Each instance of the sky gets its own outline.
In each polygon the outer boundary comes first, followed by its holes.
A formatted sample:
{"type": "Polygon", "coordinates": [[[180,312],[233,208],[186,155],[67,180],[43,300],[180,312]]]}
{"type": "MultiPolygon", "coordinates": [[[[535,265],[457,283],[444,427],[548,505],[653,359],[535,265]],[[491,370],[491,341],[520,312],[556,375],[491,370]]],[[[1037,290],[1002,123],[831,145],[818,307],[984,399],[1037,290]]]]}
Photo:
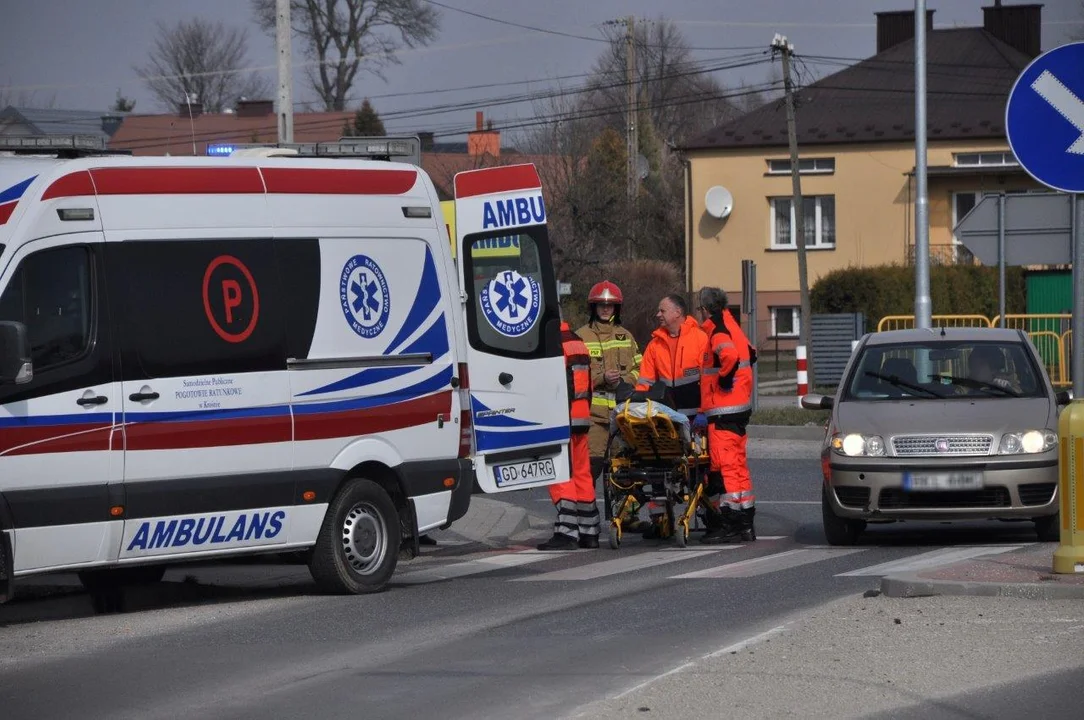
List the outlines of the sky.
{"type": "MultiPolygon", "coordinates": [[[[497,104],[508,96],[579,84],[606,46],[600,40],[604,24],[632,14],[638,21],[669,18],[685,35],[696,59],[711,65],[767,49],[776,33],[785,34],[799,55],[860,59],[875,54],[875,12],[914,9],[912,0],[442,0],[445,5],[520,24],[586,38],[582,39],[513,27],[441,8],[441,30],[429,47],[399,53],[400,64],[385,69],[385,79],[360,72],[351,94],[357,105],[366,96],[386,119],[388,133],[432,131],[449,140],[474,127],[475,110],[482,110],[497,128],[528,122],[536,112],[532,103],[497,104]],[[452,102],[457,110],[430,115],[422,112],[452,102]]],[[[137,102],[136,112],[165,112],[132,69],[146,60],[160,22],[170,25],[196,16],[248,30],[250,66],[262,68],[273,88],[277,77],[274,42],[253,23],[249,0],[0,0],[0,93],[59,108],[100,111],[110,107],[118,93],[137,102]]],[[[1081,0],[1048,0],[1043,3],[1042,49],[1063,45],[1073,34],[1084,34],[1084,7],[1081,0]]],[[[982,26],[982,8],[992,0],[928,0],[927,8],[934,10],[934,28],[982,26]]],[[[767,82],[772,64],[766,55],[761,63],[715,73],[719,81],[729,87],[767,82]]],[[[308,84],[300,42],[294,39],[294,103],[316,100],[308,84]]],[[[841,65],[809,58],[803,69],[815,78],[839,70],[841,65]]]]}

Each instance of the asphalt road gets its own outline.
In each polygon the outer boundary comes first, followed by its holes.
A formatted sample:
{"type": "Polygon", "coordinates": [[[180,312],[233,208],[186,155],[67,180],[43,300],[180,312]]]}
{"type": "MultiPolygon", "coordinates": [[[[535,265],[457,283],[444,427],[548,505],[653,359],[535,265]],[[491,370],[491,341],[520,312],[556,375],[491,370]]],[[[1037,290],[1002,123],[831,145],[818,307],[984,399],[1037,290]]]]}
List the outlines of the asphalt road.
{"type": "MultiPolygon", "coordinates": [[[[807,452],[790,458],[751,460],[758,499],[758,542],[741,546],[702,546],[694,539],[685,551],[663,542],[629,538],[622,548],[540,555],[526,543],[499,548],[454,543],[452,532],[438,534],[444,543],[401,567],[387,592],[369,597],[318,596],[303,566],[258,564],[188,567],[171,572],[154,595],[133,598],[132,612],[94,617],[85,598],[44,598],[0,608],[0,718],[21,718],[265,718],[269,717],[370,718],[552,718],[570,714],[585,704],[626,691],[695,657],[732,645],[830,601],[878,588],[880,577],[907,561],[934,564],[977,553],[995,553],[1036,541],[1030,524],[986,523],[875,528],[860,548],[827,548],[820,526],[818,460],[807,452]]],[[[507,496],[542,518],[553,512],[543,491],[507,496]]]]}

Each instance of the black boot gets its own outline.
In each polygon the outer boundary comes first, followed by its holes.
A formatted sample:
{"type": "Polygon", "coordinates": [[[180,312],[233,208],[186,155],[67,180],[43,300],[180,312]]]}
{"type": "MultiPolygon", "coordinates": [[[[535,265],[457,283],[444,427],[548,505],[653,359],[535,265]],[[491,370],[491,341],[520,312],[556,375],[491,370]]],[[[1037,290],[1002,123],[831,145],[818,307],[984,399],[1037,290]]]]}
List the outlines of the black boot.
{"type": "Polygon", "coordinates": [[[755,507],[751,507],[739,511],[739,518],[741,533],[741,540],[744,542],[756,541],[756,534],[754,526],[755,507]]]}
{"type": "Polygon", "coordinates": [[[599,549],[599,540],[597,535],[580,534],[578,541],[578,547],[582,549],[599,549]]]}
{"type": "Polygon", "coordinates": [[[716,527],[709,529],[701,539],[702,544],[718,544],[737,543],[741,541],[742,532],[739,519],[734,511],[724,507],[716,516],[716,527]]]}
{"type": "Polygon", "coordinates": [[[541,551],[570,550],[578,549],[580,546],[577,539],[569,535],[558,533],[554,533],[554,535],[547,541],[538,545],[537,549],[541,551]]]}

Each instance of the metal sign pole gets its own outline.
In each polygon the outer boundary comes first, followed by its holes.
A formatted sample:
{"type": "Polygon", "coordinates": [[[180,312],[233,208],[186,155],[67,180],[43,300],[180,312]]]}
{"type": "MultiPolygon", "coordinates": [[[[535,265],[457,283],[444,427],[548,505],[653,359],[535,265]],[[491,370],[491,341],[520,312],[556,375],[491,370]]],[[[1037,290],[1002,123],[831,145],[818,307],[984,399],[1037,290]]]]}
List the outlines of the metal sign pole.
{"type": "Polygon", "coordinates": [[[1072,198],[1074,228],[1073,253],[1073,304],[1071,326],[1071,376],[1074,399],[1084,399],[1084,286],[1084,213],[1084,195],[1075,194],[1072,198]]]}
{"type": "Polygon", "coordinates": [[[1006,327],[1005,315],[1006,311],[1006,272],[1005,207],[1006,197],[1004,192],[998,194],[998,267],[999,287],[998,291],[999,327],[1006,327]]]}
{"type": "MultiPolygon", "coordinates": [[[[755,348],[759,336],[757,322],[756,293],[756,264],[751,261],[749,271],[750,296],[752,299],[749,312],[749,319],[750,329],[752,333],[752,342],[755,348]]],[[[754,364],[752,368],[753,374],[753,389],[752,400],[753,412],[757,411],[759,407],[759,396],[758,383],[759,379],[758,368],[758,364],[754,364]]]]}

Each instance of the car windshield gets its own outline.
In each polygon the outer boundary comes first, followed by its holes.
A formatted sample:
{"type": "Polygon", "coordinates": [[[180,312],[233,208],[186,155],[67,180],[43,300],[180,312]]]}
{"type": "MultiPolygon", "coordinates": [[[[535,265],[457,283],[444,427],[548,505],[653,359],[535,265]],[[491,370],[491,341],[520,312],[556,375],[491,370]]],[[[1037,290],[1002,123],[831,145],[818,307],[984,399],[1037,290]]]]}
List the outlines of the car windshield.
{"type": "Polygon", "coordinates": [[[935,342],[867,345],[855,363],[848,379],[843,399],[853,401],[965,399],[1007,397],[1043,397],[1046,393],[1045,379],[1026,346],[1018,342],[943,342],[935,342]]]}

